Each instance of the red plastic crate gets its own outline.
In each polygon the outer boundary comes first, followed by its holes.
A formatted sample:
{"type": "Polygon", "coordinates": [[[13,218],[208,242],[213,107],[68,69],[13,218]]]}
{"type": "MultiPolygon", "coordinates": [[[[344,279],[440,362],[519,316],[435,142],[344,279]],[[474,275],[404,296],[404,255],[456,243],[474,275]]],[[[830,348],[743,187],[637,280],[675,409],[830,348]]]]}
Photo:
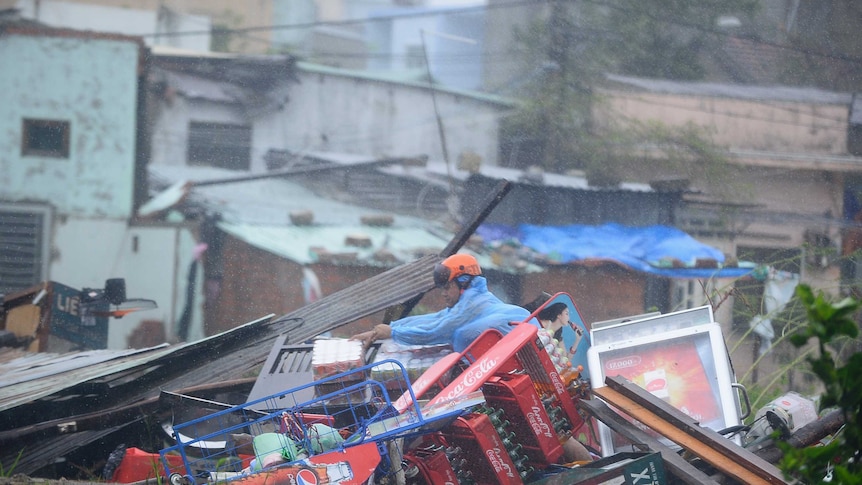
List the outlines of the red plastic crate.
{"type": "Polygon", "coordinates": [[[456,473],[441,446],[428,450],[416,450],[404,456],[404,460],[411,466],[415,466],[418,471],[418,476],[414,477],[408,477],[407,483],[422,483],[428,485],[447,485],[459,483],[456,473]]]}
{"type": "Polygon", "coordinates": [[[524,452],[533,464],[542,468],[557,462],[564,453],[560,441],[561,437],[555,430],[554,425],[536,391],[531,378],[525,374],[516,375],[494,376],[485,383],[482,389],[488,407],[502,410],[505,420],[509,421],[512,431],[516,433],[524,452]]]}
{"type": "Polygon", "coordinates": [[[487,415],[480,413],[475,413],[457,418],[451,425],[442,431],[444,437],[451,446],[462,448],[461,457],[473,465],[474,479],[477,485],[521,485],[523,481],[515,465],[507,452],[505,444],[487,415]]]}

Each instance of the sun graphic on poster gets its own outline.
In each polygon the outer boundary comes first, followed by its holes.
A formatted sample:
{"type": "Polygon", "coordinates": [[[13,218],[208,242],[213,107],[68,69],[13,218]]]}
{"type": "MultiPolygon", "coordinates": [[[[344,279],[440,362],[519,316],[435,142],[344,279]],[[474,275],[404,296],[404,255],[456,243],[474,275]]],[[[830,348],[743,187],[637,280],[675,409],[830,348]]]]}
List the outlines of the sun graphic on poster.
{"type": "Polygon", "coordinates": [[[662,342],[633,349],[627,349],[625,354],[616,354],[603,362],[605,376],[622,376],[700,422],[707,422],[721,418],[721,409],[715,391],[693,342],[689,340],[680,342],[662,342]]]}

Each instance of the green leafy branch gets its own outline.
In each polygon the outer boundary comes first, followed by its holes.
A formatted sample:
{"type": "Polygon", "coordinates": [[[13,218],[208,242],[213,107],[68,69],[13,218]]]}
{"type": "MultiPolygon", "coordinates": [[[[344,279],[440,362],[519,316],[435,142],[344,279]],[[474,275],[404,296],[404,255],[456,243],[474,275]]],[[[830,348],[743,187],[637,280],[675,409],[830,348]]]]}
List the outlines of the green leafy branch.
{"type": "Polygon", "coordinates": [[[816,339],[818,352],[814,355],[806,357],[812,371],[822,382],[825,390],[820,401],[820,409],[839,408],[844,416],[844,426],[827,445],[795,449],[784,442],[778,443],[785,455],[779,465],[788,478],[796,478],[807,484],[825,483],[836,484],[862,484],[862,433],[860,429],[860,414],[862,410],[862,394],[858,391],[862,386],[862,352],[851,355],[843,366],[836,364],[830,344],[843,337],[856,338],[860,332],[854,317],[862,305],[861,301],[851,298],[846,298],[836,303],[829,302],[820,291],[816,296],[808,285],[799,285],[796,290],[796,296],[805,308],[808,324],[790,337],[791,343],[798,348],[807,345],[810,339],[816,339]]]}

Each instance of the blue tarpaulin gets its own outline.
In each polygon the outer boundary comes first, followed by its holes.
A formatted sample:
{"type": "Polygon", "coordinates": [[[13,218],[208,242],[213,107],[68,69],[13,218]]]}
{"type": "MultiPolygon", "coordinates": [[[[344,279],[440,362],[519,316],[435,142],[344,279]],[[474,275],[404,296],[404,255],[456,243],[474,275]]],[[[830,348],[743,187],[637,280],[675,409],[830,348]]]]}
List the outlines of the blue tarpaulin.
{"type": "Polygon", "coordinates": [[[696,240],[684,232],[672,227],[660,225],[641,227],[630,227],[611,223],[598,226],[580,225],[554,226],[541,226],[525,224],[515,227],[499,225],[481,225],[477,231],[487,244],[508,242],[518,244],[551,262],[563,264],[597,260],[613,261],[638,271],[671,278],[738,278],[751,272],[754,267],[723,267],[724,255],[717,249],[696,240]],[[694,266],[698,260],[715,260],[717,268],[700,268],[694,266]]]}

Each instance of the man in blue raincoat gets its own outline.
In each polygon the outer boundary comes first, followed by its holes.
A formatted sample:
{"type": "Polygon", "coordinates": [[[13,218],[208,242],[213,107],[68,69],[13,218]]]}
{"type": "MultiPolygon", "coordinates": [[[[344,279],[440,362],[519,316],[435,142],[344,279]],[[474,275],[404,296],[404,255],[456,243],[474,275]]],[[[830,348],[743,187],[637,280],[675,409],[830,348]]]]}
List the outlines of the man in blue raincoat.
{"type": "MultiPolygon", "coordinates": [[[[378,324],[373,330],[356,335],[352,339],[361,340],[366,347],[376,340],[390,338],[399,344],[418,345],[451,344],[454,351],[461,352],[485,330],[493,328],[505,335],[512,329],[510,322],[521,322],[529,318],[529,312],[522,307],[505,303],[488,290],[486,280],[476,259],[469,254],[454,254],[435,266],[434,273],[435,285],[442,290],[447,308],[435,313],[407,317],[394,321],[390,325],[378,324]]],[[[538,326],[538,322],[533,319],[529,322],[538,326]]]]}
{"type": "MultiPolygon", "coordinates": [[[[493,328],[505,335],[513,328],[509,322],[524,322],[531,313],[522,307],[505,303],[490,292],[477,260],[473,256],[465,254],[454,254],[435,266],[434,273],[434,284],[442,290],[447,308],[435,313],[407,317],[394,321],[390,325],[378,324],[373,330],[356,335],[352,338],[363,342],[366,347],[376,340],[390,338],[399,344],[420,345],[451,344],[455,352],[461,352],[484,331],[493,328]]],[[[571,436],[563,445],[566,462],[591,460],[591,455],[583,445],[571,436]]],[[[534,318],[528,322],[540,328],[539,322],[534,318]]]]}

